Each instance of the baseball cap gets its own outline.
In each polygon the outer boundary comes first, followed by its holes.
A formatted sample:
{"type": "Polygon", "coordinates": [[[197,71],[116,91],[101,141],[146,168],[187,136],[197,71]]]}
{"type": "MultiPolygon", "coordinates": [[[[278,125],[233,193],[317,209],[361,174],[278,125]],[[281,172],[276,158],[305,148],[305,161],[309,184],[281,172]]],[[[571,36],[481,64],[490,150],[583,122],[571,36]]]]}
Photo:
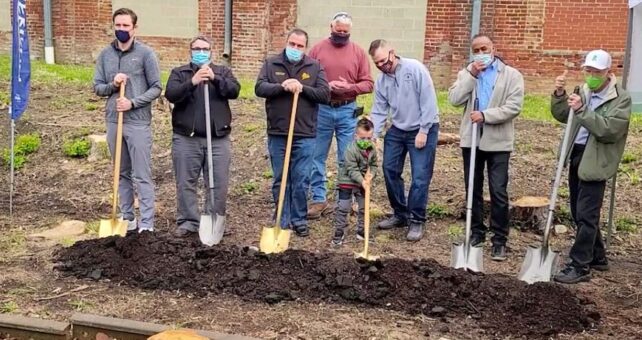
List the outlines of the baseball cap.
{"type": "Polygon", "coordinates": [[[582,67],[592,67],[601,70],[610,69],[612,61],[610,54],[603,50],[594,50],[589,52],[586,56],[585,61],[582,67]]]}

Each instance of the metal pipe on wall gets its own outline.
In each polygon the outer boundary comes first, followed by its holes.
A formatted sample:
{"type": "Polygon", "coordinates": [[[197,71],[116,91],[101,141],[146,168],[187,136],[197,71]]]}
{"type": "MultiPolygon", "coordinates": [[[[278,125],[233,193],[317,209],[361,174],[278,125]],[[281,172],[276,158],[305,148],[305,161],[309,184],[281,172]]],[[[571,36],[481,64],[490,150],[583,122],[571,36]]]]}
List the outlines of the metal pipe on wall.
{"type": "Polygon", "coordinates": [[[481,14],[481,10],[482,0],[473,0],[472,8],[471,29],[471,39],[470,58],[472,61],[472,38],[479,33],[480,29],[481,14]]]}
{"type": "Polygon", "coordinates": [[[628,23],[627,40],[624,57],[624,59],[622,85],[625,90],[628,86],[628,81],[630,69],[630,62],[632,45],[633,27],[633,23],[634,7],[630,7],[628,15],[628,23]]]}
{"type": "Polygon", "coordinates": [[[224,15],[225,15],[224,30],[224,39],[223,58],[225,62],[228,66],[231,65],[232,53],[232,12],[233,0],[225,0],[224,15]]]}
{"type": "Polygon", "coordinates": [[[55,57],[53,41],[52,16],[51,4],[51,0],[43,0],[44,26],[44,42],[45,62],[48,64],[55,64],[55,57]]]}

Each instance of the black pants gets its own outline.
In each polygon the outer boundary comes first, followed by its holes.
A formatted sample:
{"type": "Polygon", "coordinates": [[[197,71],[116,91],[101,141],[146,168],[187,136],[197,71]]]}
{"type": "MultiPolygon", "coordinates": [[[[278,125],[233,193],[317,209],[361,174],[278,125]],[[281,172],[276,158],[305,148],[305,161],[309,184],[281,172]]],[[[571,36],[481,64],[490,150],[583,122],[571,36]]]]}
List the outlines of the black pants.
{"type": "Polygon", "coordinates": [[[584,181],[578,178],[578,170],[584,150],[584,145],[574,145],[571,154],[569,172],[569,183],[571,214],[577,227],[575,241],[570,251],[570,255],[573,265],[584,268],[588,268],[589,263],[596,259],[603,259],[606,255],[604,243],[599,227],[600,215],[606,183],[606,181],[584,181]]]}
{"type": "MultiPolygon", "coordinates": [[[[475,167],[473,196],[472,217],[471,229],[473,234],[484,236],[487,230],[484,220],[483,213],[483,196],[484,170],[487,165],[488,174],[489,188],[491,201],[490,222],[490,228],[493,233],[492,241],[493,245],[505,245],[509,234],[509,200],[507,192],[510,152],[487,152],[477,149],[475,167]]],[[[468,187],[469,169],[471,148],[462,148],[462,152],[464,163],[465,187],[467,193],[468,187]]]]}

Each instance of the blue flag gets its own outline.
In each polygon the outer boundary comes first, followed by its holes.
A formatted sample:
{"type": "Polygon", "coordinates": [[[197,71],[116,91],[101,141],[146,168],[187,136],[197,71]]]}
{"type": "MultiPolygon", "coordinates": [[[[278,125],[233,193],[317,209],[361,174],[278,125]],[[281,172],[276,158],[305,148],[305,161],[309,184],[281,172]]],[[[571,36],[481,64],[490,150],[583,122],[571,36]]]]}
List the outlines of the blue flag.
{"type": "Polygon", "coordinates": [[[13,0],[13,11],[12,16],[13,22],[12,31],[12,69],[11,92],[11,102],[10,113],[12,119],[17,120],[25,110],[28,102],[30,86],[30,64],[29,45],[27,25],[26,0],[13,0]]]}

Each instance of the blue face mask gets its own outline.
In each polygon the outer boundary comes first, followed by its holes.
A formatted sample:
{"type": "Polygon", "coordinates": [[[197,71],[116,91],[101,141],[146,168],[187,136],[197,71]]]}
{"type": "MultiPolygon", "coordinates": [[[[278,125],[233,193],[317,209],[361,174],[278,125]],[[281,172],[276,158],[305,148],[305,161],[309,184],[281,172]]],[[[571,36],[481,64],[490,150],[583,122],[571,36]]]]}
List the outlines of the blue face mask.
{"type": "Polygon", "coordinates": [[[191,62],[199,67],[210,62],[211,53],[207,51],[192,51],[191,54],[191,62]]]}
{"type": "Polygon", "coordinates": [[[473,61],[478,62],[478,61],[483,62],[484,66],[488,66],[492,61],[492,57],[491,54],[475,54],[473,57],[473,61]]]}
{"type": "Polygon", "coordinates": [[[294,48],[288,47],[286,47],[285,52],[287,57],[290,62],[299,62],[303,57],[303,52],[294,48]]]}

